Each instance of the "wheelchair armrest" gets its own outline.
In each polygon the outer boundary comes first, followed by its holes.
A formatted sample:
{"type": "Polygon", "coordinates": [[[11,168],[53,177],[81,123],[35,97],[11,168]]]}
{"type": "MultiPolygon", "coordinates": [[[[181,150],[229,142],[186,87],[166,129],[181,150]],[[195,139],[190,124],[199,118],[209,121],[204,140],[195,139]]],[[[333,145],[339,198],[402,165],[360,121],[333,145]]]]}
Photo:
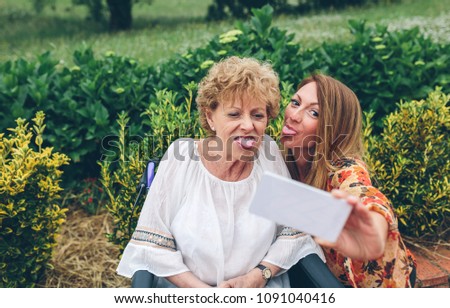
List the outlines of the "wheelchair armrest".
{"type": "Polygon", "coordinates": [[[310,254],[305,257],[301,259],[298,263],[291,268],[288,272],[292,288],[344,288],[343,284],[335,277],[328,267],[317,254],[310,254]]]}
{"type": "Polygon", "coordinates": [[[154,275],[146,270],[139,270],[134,273],[134,274],[132,278],[131,287],[134,288],[151,288],[153,284],[154,276],[154,275]]]}

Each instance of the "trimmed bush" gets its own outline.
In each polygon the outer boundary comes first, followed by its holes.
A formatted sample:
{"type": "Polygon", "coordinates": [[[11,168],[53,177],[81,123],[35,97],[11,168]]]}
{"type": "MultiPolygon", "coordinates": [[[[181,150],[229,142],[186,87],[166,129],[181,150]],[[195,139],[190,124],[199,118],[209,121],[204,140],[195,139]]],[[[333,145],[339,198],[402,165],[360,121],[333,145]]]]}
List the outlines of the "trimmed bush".
{"type": "Polygon", "coordinates": [[[236,28],[215,37],[204,47],[188,50],[184,55],[177,55],[168,61],[160,65],[158,72],[156,88],[161,89],[166,89],[179,93],[181,97],[188,95],[183,86],[191,82],[198,83],[206,74],[212,64],[224,58],[232,56],[251,57],[271,63],[282,81],[298,84],[305,71],[313,64],[310,54],[301,55],[299,45],[294,42],[294,35],[275,27],[271,27],[273,10],[269,5],[259,9],[253,9],[253,15],[248,22],[236,22],[236,28]]]}
{"type": "Polygon", "coordinates": [[[447,87],[450,83],[450,45],[443,45],[437,44],[422,35],[417,27],[412,29],[394,32],[389,32],[385,26],[368,27],[364,21],[350,20],[349,25],[355,40],[350,44],[340,43],[324,44],[314,51],[314,68],[329,74],[342,81],[355,91],[365,111],[374,111],[374,129],[378,134],[382,125],[382,119],[397,108],[394,102],[402,100],[422,99],[437,86],[447,87]]]}
{"type": "Polygon", "coordinates": [[[61,189],[59,185],[62,172],[60,168],[68,163],[69,159],[63,154],[55,153],[52,148],[42,148],[43,139],[42,135],[45,128],[43,112],[38,112],[33,120],[34,124],[31,129],[24,119],[18,119],[16,128],[10,129],[11,135],[0,134],[0,222],[1,226],[0,235],[0,245],[2,253],[0,255],[0,287],[33,287],[41,278],[46,268],[51,268],[50,262],[60,228],[65,219],[65,209],[61,209],[58,205],[61,189]],[[32,146],[32,138],[38,149],[32,146]]]}
{"type": "Polygon", "coordinates": [[[367,125],[365,133],[367,141],[368,153],[368,160],[375,173],[380,188],[391,200],[398,216],[400,229],[404,234],[416,237],[423,236],[435,236],[449,227],[450,199],[450,108],[449,103],[450,95],[443,92],[438,88],[429,94],[427,99],[418,101],[402,102],[398,104],[398,110],[386,117],[381,136],[371,136],[371,126],[367,125]]]}
{"type": "Polygon", "coordinates": [[[247,23],[237,22],[236,28],[212,39],[205,47],[192,50],[183,55],[178,55],[160,66],[156,87],[160,89],[167,88],[175,92],[185,95],[182,85],[192,82],[199,82],[212,64],[222,58],[234,55],[254,57],[260,60],[271,62],[281,80],[296,86],[305,77],[315,71],[331,75],[345,83],[356,92],[365,111],[374,111],[374,130],[378,133],[382,126],[382,119],[397,108],[393,102],[403,100],[422,99],[436,86],[447,87],[450,83],[450,45],[438,44],[421,34],[418,27],[407,30],[392,32],[387,31],[387,27],[378,25],[370,27],[363,21],[349,20],[349,29],[353,36],[352,43],[324,43],[316,48],[306,49],[294,42],[294,35],[271,25],[273,10],[270,6],[265,6],[260,9],[254,9],[252,18],[247,23]]]}
{"type": "Polygon", "coordinates": [[[91,49],[74,52],[74,67],[64,67],[53,59],[48,52],[39,56],[36,62],[28,62],[21,59],[14,62],[8,61],[0,65],[0,122],[4,128],[13,126],[15,117],[29,118],[38,110],[43,110],[47,115],[47,129],[45,133],[46,145],[52,146],[70,156],[73,163],[65,169],[65,177],[70,181],[82,178],[97,177],[99,173],[97,162],[101,155],[101,140],[106,136],[114,134],[114,124],[118,113],[123,110],[127,110],[132,120],[130,129],[134,131],[141,130],[134,123],[148,102],[153,90],[152,74],[151,69],[139,66],[135,60],[108,53],[101,59],[96,59],[91,49]]]}
{"type": "Polygon", "coordinates": [[[196,84],[203,78],[212,64],[227,56],[248,56],[271,62],[281,81],[296,85],[307,75],[314,71],[320,71],[331,75],[349,85],[360,98],[364,111],[374,110],[374,130],[380,132],[382,117],[394,110],[396,101],[426,98],[427,93],[436,86],[448,87],[450,80],[450,45],[439,45],[424,37],[417,28],[395,32],[387,32],[386,28],[381,26],[369,27],[362,21],[350,21],[350,29],[355,37],[351,43],[324,44],[314,49],[304,49],[294,41],[294,35],[271,25],[273,10],[269,5],[255,10],[249,22],[236,22],[236,28],[215,37],[205,47],[189,50],[186,54],[176,56],[156,67],[141,66],[134,60],[109,53],[97,59],[90,49],[74,52],[75,66],[68,68],[54,60],[49,53],[39,56],[36,62],[21,60],[0,64],[0,122],[4,128],[12,126],[14,117],[30,118],[38,109],[46,111],[48,128],[45,137],[47,144],[70,156],[73,162],[65,171],[64,179],[68,183],[87,177],[99,177],[99,167],[97,162],[105,152],[103,148],[108,140],[117,136],[116,115],[125,110],[130,118],[128,131],[131,136],[143,131],[152,131],[148,121],[141,121],[140,114],[147,106],[149,101],[155,100],[157,91],[165,89],[180,94],[175,99],[175,106],[183,104],[183,98],[189,95],[185,85],[192,82],[196,84]]]}

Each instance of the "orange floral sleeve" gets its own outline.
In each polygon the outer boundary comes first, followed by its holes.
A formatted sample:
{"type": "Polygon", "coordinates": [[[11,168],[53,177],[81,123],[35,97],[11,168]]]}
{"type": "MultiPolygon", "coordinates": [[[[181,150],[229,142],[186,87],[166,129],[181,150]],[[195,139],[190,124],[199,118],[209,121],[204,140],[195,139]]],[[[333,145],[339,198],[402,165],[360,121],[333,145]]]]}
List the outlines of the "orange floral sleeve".
{"type": "Polygon", "coordinates": [[[361,202],[372,211],[375,211],[384,216],[390,226],[392,225],[396,225],[394,211],[391,204],[385,195],[381,193],[378,189],[373,186],[367,170],[365,164],[361,161],[353,159],[338,160],[334,165],[338,168],[338,170],[329,174],[328,187],[328,191],[335,189],[339,189],[345,191],[350,194],[360,198],[361,202]]]}
{"type": "Polygon", "coordinates": [[[414,258],[404,244],[398,229],[398,222],[392,206],[387,197],[372,185],[366,166],[362,161],[348,158],[349,159],[342,159],[334,163],[335,171],[329,173],[327,187],[329,192],[333,189],[338,189],[360,198],[361,202],[372,211],[379,213],[385,218],[389,225],[388,236],[385,253],[381,258],[364,262],[350,259],[341,255],[336,251],[332,249],[324,249],[326,256],[328,265],[338,278],[346,285],[354,287],[410,287],[409,277],[415,264],[414,258]]]}

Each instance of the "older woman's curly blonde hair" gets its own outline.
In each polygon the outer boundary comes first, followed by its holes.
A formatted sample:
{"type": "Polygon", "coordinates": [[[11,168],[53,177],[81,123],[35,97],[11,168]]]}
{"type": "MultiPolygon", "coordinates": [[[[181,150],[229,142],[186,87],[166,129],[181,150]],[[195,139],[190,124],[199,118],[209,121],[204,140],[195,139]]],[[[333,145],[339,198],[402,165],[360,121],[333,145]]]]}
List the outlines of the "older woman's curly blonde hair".
{"type": "Polygon", "coordinates": [[[255,59],[249,58],[241,58],[234,56],[223,60],[213,65],[207,74],[199,84],[198,95],[196,100],[198,109],[200,114],[200,121],[201,125],[210,136],[215,134],[207,122],[207,112],[216,110],[219,105],[224,103],[242,99],[243,96],[248,95],[256,100],[265,102],[267,107],[267,113],[269,120],[275,118],[278,114],[280,107],[280,99],[279,80],[278,76],[269,63],[261,62],[255,59]]]}

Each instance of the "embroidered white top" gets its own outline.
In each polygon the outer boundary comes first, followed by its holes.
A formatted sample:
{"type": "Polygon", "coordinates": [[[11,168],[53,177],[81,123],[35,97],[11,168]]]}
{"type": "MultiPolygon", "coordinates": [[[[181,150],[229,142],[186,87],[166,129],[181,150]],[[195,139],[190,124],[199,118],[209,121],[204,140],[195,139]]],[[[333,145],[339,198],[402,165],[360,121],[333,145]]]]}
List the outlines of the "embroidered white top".
{"type": "MultiPolygon", "coordinates": [[[[311,253],[316,253],[325,260],[321,249],[310,236],[289,228],[283,228],[270,221],[249,213],[248,208],[259,180],[265,170],[290,177],[277,145],[270,137],[266,136],[260,147],[259,156],[254,162],[251,174],[245,179],[235,182],[224,181],[211,174],[202,163],[198,154],[197,145],[192,139],[179,139],[171,145],[160,163],[156,176],[148,193],[135,231],[124,252],[117,271],[121,275],[131,278],[136,270],[145,269],[159,277],[166,277],[190,271],[205,283],[215,286],[228,279],[242,275],[253,269],[262,261],[266,261],[285,269],[268,283],[268,287],[290,287],[286,271],[303,257],[311,253]]],[[[174,287],[165,279],[157,279],[156,287],[174,287]]]]}

